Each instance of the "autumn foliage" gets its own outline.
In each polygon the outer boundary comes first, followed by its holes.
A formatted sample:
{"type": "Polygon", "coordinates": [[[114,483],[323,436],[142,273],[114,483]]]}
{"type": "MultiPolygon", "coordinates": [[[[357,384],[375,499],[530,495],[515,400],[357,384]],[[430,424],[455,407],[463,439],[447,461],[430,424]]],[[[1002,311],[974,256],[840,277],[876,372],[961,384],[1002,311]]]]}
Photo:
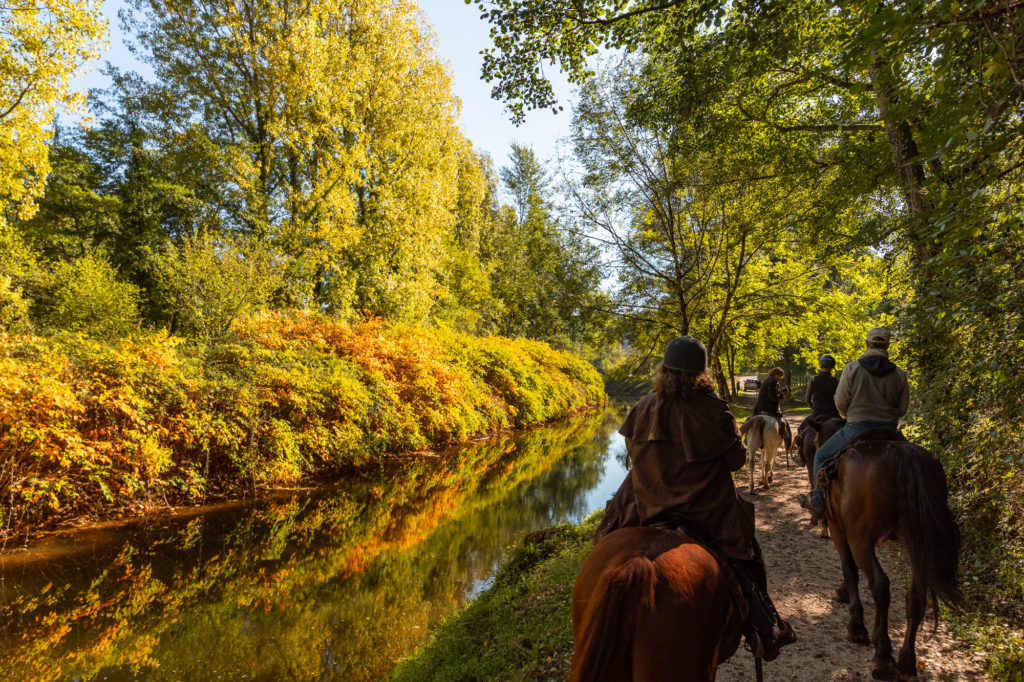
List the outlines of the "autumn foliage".
{"type": "Polygon", "coordinates": [[[0,335],[0,489],[6,531],[65,516],[178,501],[198,502],[215,495],[291,485],[349,467],[365,465],[390,454],[433,448],[509,427],[519,427],[560,417],[605,400],[601,378],[589,364],[538,341],[471,336],[441,328],[414,327],[372,320],[352,325],[298,312],[275,312],[236,323],[228,339],[216,345],[190,345],[161,333],[110,343],[71,334],[49,338],[0,335]]]}

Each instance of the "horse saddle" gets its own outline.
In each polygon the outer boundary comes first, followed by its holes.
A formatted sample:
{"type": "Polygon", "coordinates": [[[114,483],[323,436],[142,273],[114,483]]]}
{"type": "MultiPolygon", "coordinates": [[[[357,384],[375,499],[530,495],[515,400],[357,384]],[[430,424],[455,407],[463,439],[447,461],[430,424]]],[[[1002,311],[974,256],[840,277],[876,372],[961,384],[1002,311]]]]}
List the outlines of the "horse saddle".
{"type": "Polygon", "coordinates": [[[824,462],[819,470],[816,482],[817,487],[826,490],[830,483],[838,478],[838,469],[842,458],[851,447],[865,442],[908,442],[901,431],[889,429],[871,429],[862,432],[855,436],[852,442],[835,456],[824,462]]]}
{"type": "Polygon", "coordinates": [[[900,430],[888,429],[871,429],[858,434],[851,443],[851,446],[866,441],[889,441],[906,442],[907,440],[900,430]]]}

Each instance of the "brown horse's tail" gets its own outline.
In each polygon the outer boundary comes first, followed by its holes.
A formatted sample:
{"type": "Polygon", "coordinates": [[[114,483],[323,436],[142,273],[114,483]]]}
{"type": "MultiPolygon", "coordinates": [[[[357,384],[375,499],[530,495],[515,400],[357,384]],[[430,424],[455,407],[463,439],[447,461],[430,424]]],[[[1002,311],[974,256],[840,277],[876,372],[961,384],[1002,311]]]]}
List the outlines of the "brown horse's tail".
{"type": "Polygon", "coordinates": [[[570,682],[597,682],[601,680],[631,678],[631,657],[637,610],[641,608],[653,609],[655,588],[657,580],[656,570],[652,561],[644,556],[634,556],[605,572],[590,597],[590,604],[583,617],[589,626],[582,628],[583,640],[576,642],[570,682]]]}
{"type": "Polygon", "coordinates": [[[895,477],[899,511],[900,536],[908,550],[913,573],[923,594],[935,601],[937,597],[954,606],[962,601],[957,581],[958,562],[960,545],[960,533],[954,517],[947,503],[947,487],[945,473],[939,461],[925,449],[910,444],[897,444],[888,450],[895,477]]]}

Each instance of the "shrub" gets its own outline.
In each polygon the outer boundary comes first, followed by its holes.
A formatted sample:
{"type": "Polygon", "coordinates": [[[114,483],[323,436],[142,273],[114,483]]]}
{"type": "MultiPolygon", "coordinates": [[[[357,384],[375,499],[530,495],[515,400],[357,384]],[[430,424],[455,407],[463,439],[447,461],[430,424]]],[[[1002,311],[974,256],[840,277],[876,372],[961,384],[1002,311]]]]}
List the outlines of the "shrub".
{"type": "Polygon", "coordinates": [[[191,346],[157,333],[109,342],[73,334],[50,337],[0,336],[0,492],[9,529],[63,514],[83,513],[164,499],[198,501],[212,493],[224,494],[288,484],[374,461],[388,454],[438,447],[504,428],[552,420],[605,400],[600,377],[589,364],[535,341],[472,337],[443,328],[429,329],[371,321],[353,325],[302,313],[267,313],[238,322],[222,342],[191,346]]]}
{"type": "Polygon", "coordinates": [[[54,271],[47,302],[42,305],[42,317],[49,326],[62,330],[109,337],[126,334],[138,327],[139,321],[138,305],[139,291],[134,284],[118,280],[116,271],[106,258],[98,254],[87,254],[76,261],[59,263],[54,271]]]}
{"type": "Polygon", "coordinates": [[[186,237],[180,248],[170,247],[160,263],[158,278],[167,295],[172,312],[176,314],[183,330],[197,335],[208,342],[226,338],[234,321],[245,315],[250,315],[264,308],[273,292],[281,285],[281,266],[264,247],[228,236],[214,237],[204,233],[193,237],[186,237]]]}
{"type": "Polygon", "coordinates": [[[28,327],[29,302],[23,292],[25,284],[37,269],[37,265],[30,250],[10,225],[0,218],[0,330],[17,331],[28,327]]]}

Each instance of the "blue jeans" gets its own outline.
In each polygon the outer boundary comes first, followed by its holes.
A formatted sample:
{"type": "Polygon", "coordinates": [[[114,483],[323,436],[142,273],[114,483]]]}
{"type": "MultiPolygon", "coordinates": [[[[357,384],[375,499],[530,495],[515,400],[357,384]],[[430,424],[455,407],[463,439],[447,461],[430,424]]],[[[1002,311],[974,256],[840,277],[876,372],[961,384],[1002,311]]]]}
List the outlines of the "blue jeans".
{"type": "MultiPolygon", "coordinates": [[[[865,431],[876,429],[896,430],[899,426],[895,423],[853,422],[847,424],[834,434],[816,451],[814,459],[813,478],[816,483],[818,477],[818,473],[824,462],[836,455],[852,443],[856,436],[865,431]]],[[[824,508],[824,499],[823,492],[815,486],[811,494],[812,504],[820,508],[824,508]]]]}

